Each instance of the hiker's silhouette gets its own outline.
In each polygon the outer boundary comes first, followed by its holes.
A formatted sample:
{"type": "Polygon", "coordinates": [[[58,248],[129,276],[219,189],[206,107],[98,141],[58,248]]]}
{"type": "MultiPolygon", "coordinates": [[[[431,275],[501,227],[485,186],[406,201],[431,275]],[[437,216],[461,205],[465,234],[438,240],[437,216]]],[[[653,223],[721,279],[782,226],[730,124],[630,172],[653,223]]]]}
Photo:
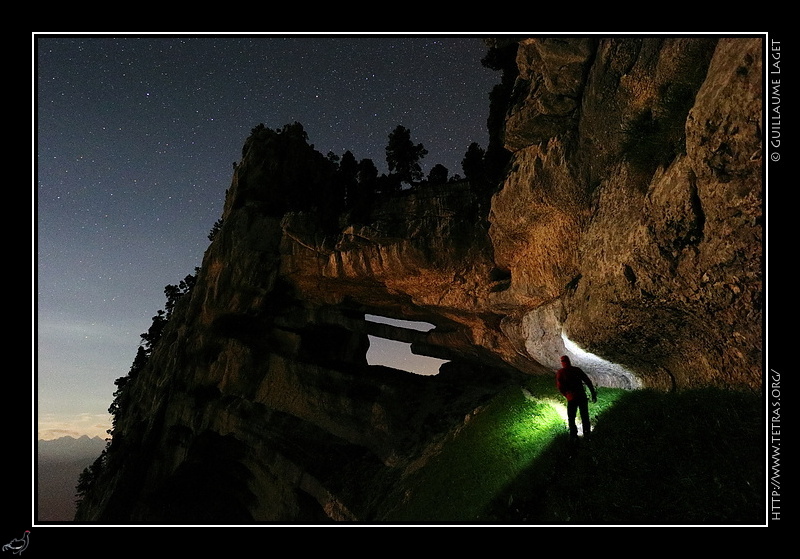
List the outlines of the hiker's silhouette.
{"type": "Polygon", "coordinates": [[[584,385],[588,387],[591,393],[592,401],[596,403],[596,390],[591,380],[582,369],[572,365],[568,356],[561,356],[561,367],[556,373],[556,384],[559,391],[567,400],[568,420],[571,440],[578,439],[578,430],[576,422],[577,411],[580,410],[581,420],[584,437],[588,437],[591,431],[588,403],[584,385]]]}

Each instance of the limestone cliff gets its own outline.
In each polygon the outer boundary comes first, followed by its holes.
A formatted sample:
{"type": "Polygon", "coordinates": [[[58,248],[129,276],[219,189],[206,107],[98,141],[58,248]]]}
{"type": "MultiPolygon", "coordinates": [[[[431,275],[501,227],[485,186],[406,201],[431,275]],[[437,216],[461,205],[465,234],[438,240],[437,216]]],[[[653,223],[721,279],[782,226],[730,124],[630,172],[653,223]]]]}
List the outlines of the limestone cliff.
{"type": "Polygon", "coordinates": [[[529,38],[510,45],[489,41],[490,48],[515,52],[500,128],[491,130],[510,156],[501,181],[487,190],[467,181],[380,195],[362,208],[338,206],[334,188],[322,199],[316,186],[336,184],[328,161],[309,146],[300,129],[258,130],[247,140],[228,191],[221,226],[208,249],[191,291],[179,300],[146,364],[129,383],[103,473],[80,507],[78,519],[114,522],[216,522],[360,520],[379,517],[380,487],[364,488],[359,478],[388,483],[413,466],[494,391],[526,374],[548,374],[566,352],[603,386],[674,388],[713,386],[747,390],[760,388],[762,359],[762,39],[652,38],[529,38]],[[416,352],[452,360],[437,377],[422,377],[365,363],[369,334],[409,341],[416,352]],[[437,327],[427,334],[369,323],[365,313],[430,322],[437,327]]]}
{"type": "Polygon", "coordinates": [[[510,109],[506,135],[514,156],[511,172],[493,201],[490,233],[497,263],[511,272],[512,319],[505,319],[507,333],[525,339],[527,352],[538,361],[554,367],[557,352],[550,342],[561,331],[580,346],[633,372],[638,384],[668,388],[711,384],[734,387],[759,387],[762,362],[762,76],[760,40],[675,39],[547,40],[531,39],[520,42],[520,100],[510,109]],[[535,339],[525,332],[549,321],[550,325],[535,339]]]}

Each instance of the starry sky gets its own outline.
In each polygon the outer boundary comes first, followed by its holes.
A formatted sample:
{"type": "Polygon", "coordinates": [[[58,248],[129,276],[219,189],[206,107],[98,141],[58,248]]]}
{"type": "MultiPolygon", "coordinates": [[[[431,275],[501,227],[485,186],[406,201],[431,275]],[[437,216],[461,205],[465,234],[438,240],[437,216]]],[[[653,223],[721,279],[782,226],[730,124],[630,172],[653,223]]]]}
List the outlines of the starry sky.
{"type": "Polygon", "coordinates": [[[437,162],[461,175],[461,159],[472,141],[486,148],[489,93],[501,76],[479,63],[488,50],[478,36],[444,35],[253,35],[52,35],[32,34],[34,170],[34,363],[35,419],[39,439],[69,435],[106,436],[115,379],[128,373],[142,334],[165,303],[164,286],[177,283],[201,264],[213,223],[221,216],[225,193],[249,130],[261,123],[270,128],[301,122],[315,148],[323,154],[351,151],[357,160],[371,158],[381,172],[387,172],[384,152],[389,134],[398,124],[410,129],[413,142],[423,144],[429,153],[421,163],[426,174],[437,162]]]}

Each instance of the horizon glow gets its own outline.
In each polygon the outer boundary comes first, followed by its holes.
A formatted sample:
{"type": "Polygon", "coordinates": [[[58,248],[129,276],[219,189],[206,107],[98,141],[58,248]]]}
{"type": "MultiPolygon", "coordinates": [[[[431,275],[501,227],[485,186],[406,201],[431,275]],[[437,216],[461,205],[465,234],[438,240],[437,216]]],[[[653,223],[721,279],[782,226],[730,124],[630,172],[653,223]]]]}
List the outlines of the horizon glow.
{"type": "Polygon", "coordinates": [[[74,438],[79,438],[84,435],[91,438],[98,437],[105,440],[111,436],[107,432],[111,427],[111,414],[102,414],[80,413],[75,414],[63,413],[47,413],[38,416],[37,427],[37,440],[52,440],[67,436],[74,438]]]}

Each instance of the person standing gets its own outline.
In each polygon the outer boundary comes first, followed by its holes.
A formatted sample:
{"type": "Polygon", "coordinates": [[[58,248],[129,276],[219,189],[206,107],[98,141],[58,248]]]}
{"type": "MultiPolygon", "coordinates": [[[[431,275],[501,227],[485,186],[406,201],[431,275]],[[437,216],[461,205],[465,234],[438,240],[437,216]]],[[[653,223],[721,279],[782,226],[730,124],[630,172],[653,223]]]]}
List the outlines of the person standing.
{"type": "Polygon", "coordinates": [[[595,388],[591,380],[582,369],[572,365],[568,356],[561,356],[561,367],[556,373],[556,384],[559,391],[567,400],[568,420],[571,440],[576,440],[578,435],[576,419],[577,412],[580,411],[584,437],[588,437],[591,431],[588,401],[584,386],[585,385],[589,388],[593,403],[597,400],[595,388]]]}

